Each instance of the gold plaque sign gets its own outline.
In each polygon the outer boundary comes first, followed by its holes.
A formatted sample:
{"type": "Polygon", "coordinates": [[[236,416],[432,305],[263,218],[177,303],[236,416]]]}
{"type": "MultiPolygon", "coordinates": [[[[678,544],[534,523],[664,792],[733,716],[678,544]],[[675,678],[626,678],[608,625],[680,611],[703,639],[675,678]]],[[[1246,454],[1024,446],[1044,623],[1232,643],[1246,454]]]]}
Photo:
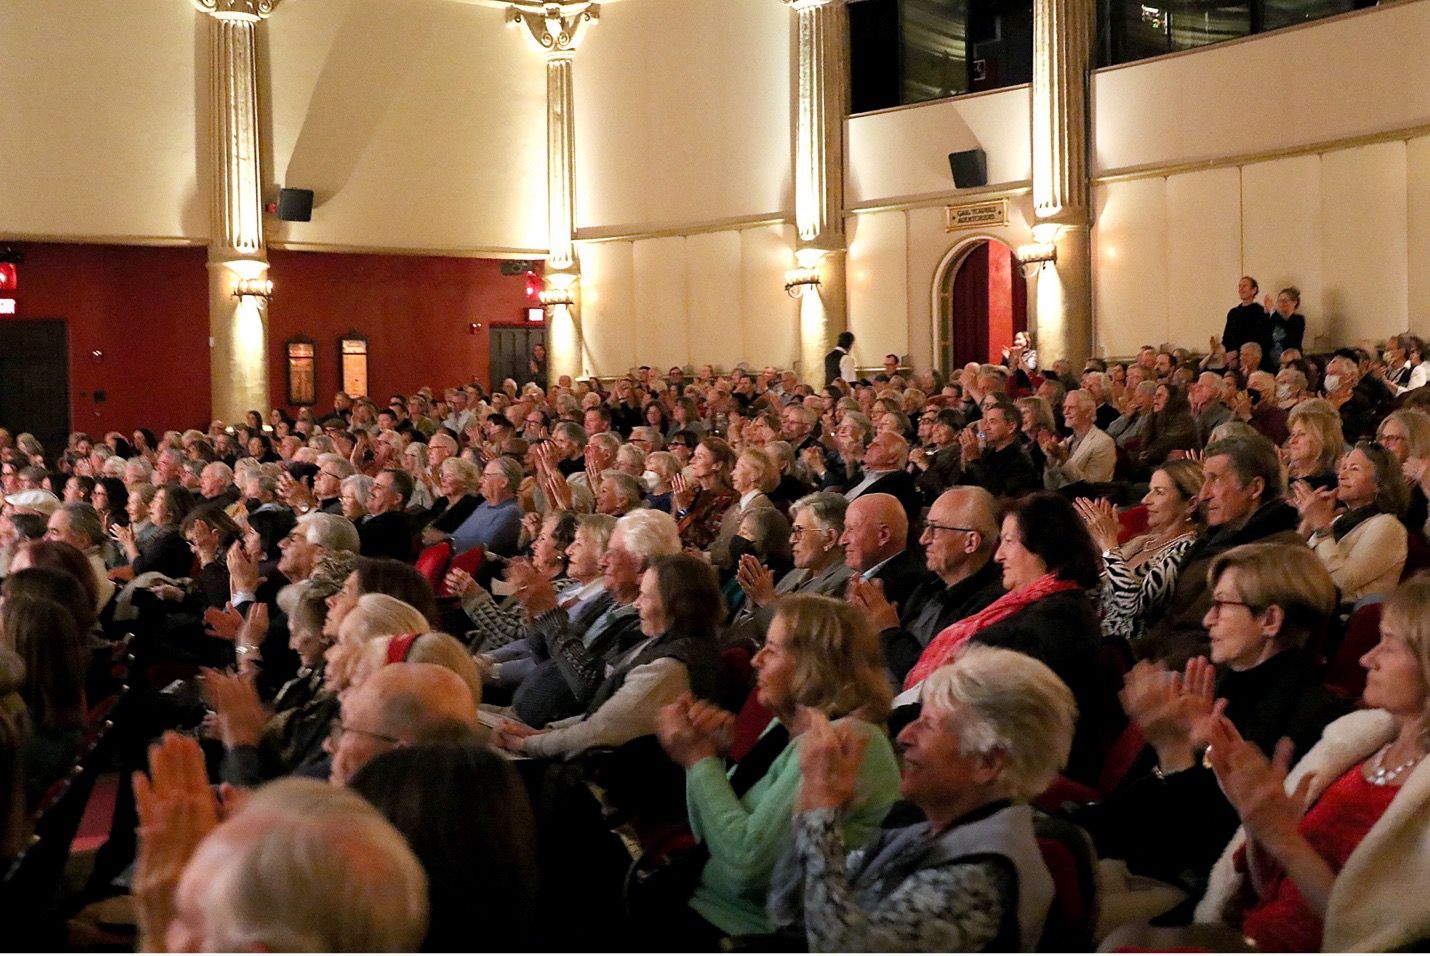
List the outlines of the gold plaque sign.
{"type": "Polygon", "coordinates": [[[981,227],[1004,226],[1008,225],[1008,200],[1005,198],[964,205],[946,207],[947,220],[945,232],[981,227]]]}

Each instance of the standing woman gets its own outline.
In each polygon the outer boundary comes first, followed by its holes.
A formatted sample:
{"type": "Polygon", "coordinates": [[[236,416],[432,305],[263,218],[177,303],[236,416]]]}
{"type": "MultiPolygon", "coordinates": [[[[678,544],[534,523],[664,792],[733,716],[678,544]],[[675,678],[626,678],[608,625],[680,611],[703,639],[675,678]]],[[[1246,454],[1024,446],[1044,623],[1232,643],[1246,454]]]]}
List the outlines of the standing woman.
{"type": "Polygon", "coordinates": [[[1307,321],[1298,311],[1300,304],[1300,292],[1297,287],[1289,286],[1279,291],[1273,310],[1271,296],[1266,297],[1266,308],[1270,315],[1269,347],[1263,361],[1263,368],[1274,370],[1279,368],[1281,354],[1288,349],[1301,350],[1307,321]]]}
{"type": "Polygon", "coordinates": [[[1321,559],[1340,591],[1342,603],[1353,603],[1369,595],[1390,593],[1397,585],[1407,557],[1407,532],[1400,520],[1408,496],[1400,468],[1392,453],[1373,442],[1360,442],[1341,460],[1336,490],[1315,490],[1303,481],[1292,485],[1292,501],[1301,517],[1300,532],[1321,559]],[[1337,501],[1345,510],[1336,515],[1337,501]]]}
{"type": "Polygon", "coordinates": [[[755,658],[758,702],[776,715],[757,746],[730,776],[721,757],[734,716],[706,703],[684,699],[661,710],[658,733],[667,753],[685,769],[687,807],[693,831],[710,853],[686,911],[677,918],[687,942],[713,949],[721,935],[770,932],[765,905],[772,872],[791,831],[791,816],[802,781],[800,754],[804,733],[816,722],[840,721],[859,747],[855,785],[840,832],[855,847],[871,837],[897,795],[898,768],[889,741],[880,726],[887,714],[890,694],[878,638],[863,615],[849,604],[813,594],[781,597],[765,644],[755,658]],[[769,754],[763,772],[748,766],[762,750],[769,754]]]}
{"type": "Polygon", "coordinates": [[[1121,545],[1117,544],[1119,527],[1115,510],[1106,499],[1095,502],[1081,497],[1074,503],[1103,557],[1101,610],[1103,634],[1135,644],[1149,618],[1172,594],[1185,557],[1202,528],[1196,499],[1202,483],[1202,467],[1198,461],[1182,460],[1168,462],[1152,474],[1149,490],[1141,502],[1147,508],[1148,532],[1121,545]]]}

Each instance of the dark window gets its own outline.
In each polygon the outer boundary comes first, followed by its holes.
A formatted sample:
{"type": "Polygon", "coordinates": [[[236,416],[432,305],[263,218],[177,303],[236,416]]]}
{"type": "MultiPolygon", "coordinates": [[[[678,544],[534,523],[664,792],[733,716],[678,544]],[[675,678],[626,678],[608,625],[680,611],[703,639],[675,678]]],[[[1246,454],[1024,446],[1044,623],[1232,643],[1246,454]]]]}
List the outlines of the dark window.
{"type": "Polygon", "coordinates": [[[1198,0],[1100,0],[1098,65],[1107,66],[1189,49],[1326,17],[1371,4],[1365,0],[1198,0]]]}

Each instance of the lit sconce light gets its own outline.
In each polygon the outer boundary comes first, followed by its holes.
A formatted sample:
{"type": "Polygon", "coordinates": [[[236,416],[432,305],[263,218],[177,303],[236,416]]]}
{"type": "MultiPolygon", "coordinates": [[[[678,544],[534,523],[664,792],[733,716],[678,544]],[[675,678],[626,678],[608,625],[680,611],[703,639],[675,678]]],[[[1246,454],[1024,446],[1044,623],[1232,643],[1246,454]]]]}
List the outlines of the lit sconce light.
{"type": "Polygon", "coordinates": [[[785,275],[785,290],[791,298],[799,298],[807,293],[818,289],[821,284],[820,272],[817,267],[810,266],[797,268],[787,271],[785,275]]]}
{"type": "Polygon", "coordinates": [[[1031,278],[1032,274],[1041,268],[1044,264],[1056,262],[1057,257],[1055,244],[1051,242],[1036,242],[1019,246],[1016,251],[1015,255],[1023,269],[1025,276],[1031,278]]]}
{"type": "Polygon", "coordinates": [[[273,291],[273,282],[267,279],[255,278],[239,278],[235,284],[233,295],[238,298],[253,297],[267,299],[271,298],[273,291]]]}
{"type": "Polygon", "coordinates": [[[571,306],[575,304],[575,297],[573,291],[569,288],[554,288],[541,291],[538,297],[540,302],[544,307],[571,306]]]}

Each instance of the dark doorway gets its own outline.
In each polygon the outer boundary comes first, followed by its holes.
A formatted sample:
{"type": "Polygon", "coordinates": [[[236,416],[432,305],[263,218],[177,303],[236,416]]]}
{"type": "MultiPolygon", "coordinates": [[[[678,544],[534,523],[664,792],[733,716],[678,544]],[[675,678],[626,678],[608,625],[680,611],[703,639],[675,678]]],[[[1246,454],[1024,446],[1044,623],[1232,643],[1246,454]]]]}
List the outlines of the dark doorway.
{"type": "Polygon", "coordinates": [[[502,382],[509,378],[515,380],[519,386],[532,380],[529,367],[531,349],[536,345],[546,343],[546,327],[538,327],[491,328],[490,333],[490,390],[495,391],[500,390],[502,382]]]}
{"type": "Polygon", "coordinates": [[[70,429],[67,329],[64,320],[8,320],[0,323],[0,424],[17,434],[27,431],[33,433],[49,453],[65,447],[70,429]]]}
{"type": "Polygon", "coordinates": [[[944,372],[954,372],[970,362],[997,364],[1016,333],[1027,329],[1027,287],[1020,265],[1009,247],[995,240],[985,240],[972,248],[953,266],[946,271],[940,291],[942,346],[940,358],[944,372]]]}

